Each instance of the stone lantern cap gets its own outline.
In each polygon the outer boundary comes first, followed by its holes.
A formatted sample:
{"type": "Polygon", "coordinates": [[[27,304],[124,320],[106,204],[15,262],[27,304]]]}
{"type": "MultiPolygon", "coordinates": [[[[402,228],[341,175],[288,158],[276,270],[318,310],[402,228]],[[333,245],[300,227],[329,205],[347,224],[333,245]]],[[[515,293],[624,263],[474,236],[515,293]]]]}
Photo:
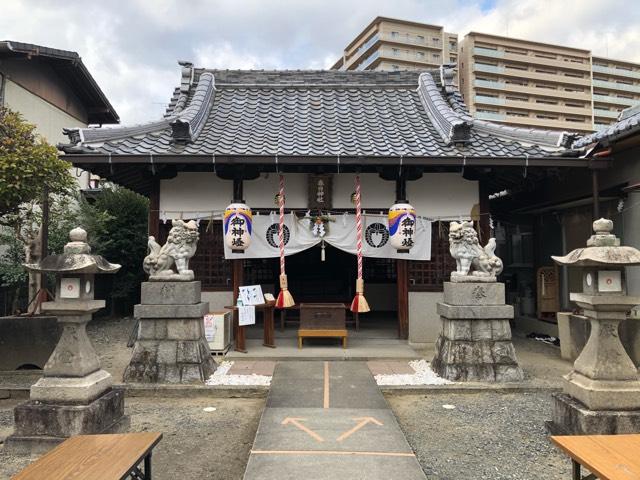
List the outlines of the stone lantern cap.
{"type": "Polygon", "coordinates": [[[46,257],[39,262],[34,264],[23,264],[27,270],[35,272],[48,272],[64,274],[75,273],[81,274],[110,273],[116,273],[122,266],[118,264],[113,264],[109,262],[100,255],[90,255],[91,249],[87,242],[87,232],[83,229],[78,227],[71,230],[69,236],[70,242],[65,245],[63,254],[57,255],[50,255],[46,257]]]}
{"type": "Polygon", "coordinates": [[[613,230],[613,221],[602,218],[593,222],[593,227],[594,233],[587,242],[587,248],[579,248],[574,250],[565,256],[553,256],[551,257],[557,264],[571,266],[582,267],[618,267],[640,265],[640,251],[635,248],[627,246],[620,246],[620,241],[615,235],[610,232],[613,230]]]}

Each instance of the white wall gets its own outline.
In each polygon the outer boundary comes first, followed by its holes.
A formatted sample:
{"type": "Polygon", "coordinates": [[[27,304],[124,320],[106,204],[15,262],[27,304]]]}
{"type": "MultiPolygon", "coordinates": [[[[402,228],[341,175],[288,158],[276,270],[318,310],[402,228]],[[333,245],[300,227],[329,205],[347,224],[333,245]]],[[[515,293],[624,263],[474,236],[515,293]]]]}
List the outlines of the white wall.
{"type": "MultiPolygon", "coordinates": [[[[17,84],[6,78],[4,104],[14,111],[19,112],[26,121],[36,126],[36,132],[52,145],[59,143],[66,143],[70,140],[63,133],[63,128],[86,127],[84,123],[17,84]]],[[[89,184],[90,173],[74,167],[72,171],[80,188],[87,188],[89,184]]]]}
{"type": "MultiPolygon", "coordinates": [[[[464,180],[459,173],[429,173],[416,181],[408,182],[407,189],[409,200],[418,211],[418,215],[433,216],[468,216],[472,208],[478,201],[478,182],[464,180]]],[[[173,179],[161,181],[160,198],[160,210],[172,212],[222,211],[232,200],[232,181],[219,179],[213,172],[181,172],[173,179]]],[[[395,201],[395,182],[382,180],[377,174],[362,174],[361,179],[361,187],[363,208],[374,211],[387,209],[395,201]]],[[[244,181],[244,198],[252,208],[276,209],[274,197],[278,191],[278,174],[263,174],[257,180],[244,181]]],[[[308,182],[306,174],[286,174],[286,199],[288,208],[302,209],[307,208],[308,196],[308,182]]],[[[351,195],[354,190],[354,174],[340,174],[333,177],[333,207],[337,209],[352,208],[351,195]]]]}
{"type": "Polygon", "coordinates": [[[35,124],[37,132],[45,138],[50,143],[54,145],[59,142],[68,142],[68,138],[63,134],[62,129],[69,127],[85,127],[85,124],[60,109],[8,79],[6,79],[5,90],[5,105],[13,110],[21,113],[24,119],[30,123],[35,124]]]}

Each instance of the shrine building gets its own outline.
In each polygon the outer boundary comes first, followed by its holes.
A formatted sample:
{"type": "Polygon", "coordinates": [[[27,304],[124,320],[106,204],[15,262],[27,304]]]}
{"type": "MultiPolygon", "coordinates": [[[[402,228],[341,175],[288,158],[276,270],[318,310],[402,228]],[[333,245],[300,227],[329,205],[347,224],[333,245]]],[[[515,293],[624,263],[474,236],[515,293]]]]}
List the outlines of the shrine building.
{"type": "MultiPolygon", "coordinates": [[[[352,302],[357,274],[355,204],[356,176],[359,182],[362,214],[364,291],[372,311],[360,316],[360,326],[384,325],[390,337],[406,339],[418,348],[434,342],[441,327],[435,304],[441,299],[442,285],[456,265],[449,252],[448,222],[464,219],[476,221],[482,246],[501,217],[490,209],[490,197],[499,199],[501,192],[521,190],[547,178],[598,169],[607,158],[590,158],[588,149],[571,149],[576,136],[570,133],[510,127],[470,117],[448,67],[430,71],[252,71],[208,70],[183,62],[180,85],[176,88],[164,117],[150,123],[112,128],[68,129],[69,143],[59,146],[67,160],[79,167],[150,198],[149,234],[164,242],[172,219],[196,220],[200,230],[198,249],[191,265],[213,312],[234,303],[234,286],[261,284],[265,292],[279,293],[279,191],[284,188],[287,286],[297,302],[352,302]],[[254,214],[250,245],[240,253],[225,243],[222,214],[231,202],[246,204],[254,214]],[[405,243],[408,248],[391,248],[387,216],[390,206],[408,202],[415,210],[416,224],[405,243]]],[[[508,219],[508,205],[500,213],[508,219]]]]}

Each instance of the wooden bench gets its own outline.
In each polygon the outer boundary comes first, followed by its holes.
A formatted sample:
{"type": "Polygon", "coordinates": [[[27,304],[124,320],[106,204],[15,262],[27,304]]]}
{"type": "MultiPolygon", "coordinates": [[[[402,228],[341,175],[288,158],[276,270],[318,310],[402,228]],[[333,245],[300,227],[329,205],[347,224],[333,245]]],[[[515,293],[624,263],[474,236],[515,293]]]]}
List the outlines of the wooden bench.
{"type": "Polygon", "coordinates": [[[80,435],[71,437],[14,476],[11,480],[60,480],[73,478],[91,480],[124,480],[129,478],[143,480],[151,480],[152,476],[151,460],[152,450],[162,438],[162,434],[154,432],[143,432],[141,433],[98,435],[80,435]],[[144,463],[144,470],[140,469],[142,463],[144,463]]]}
{"type": "Polygon", "coordinates": [[[572,480],[589,480],[598,478],[604,480],[619,480],[640,479],[640,434],[622,434],[620,435],[594,435],[572,436],[552,436],[551,440],[572,459],[572,480]],[[585,467],[592,473],[584,477],[581,476],[581,467],[585,467]]]}
{"type": "Polygon", "coordinates": [[[347,333],[345,315],[345,305],[341,303],[317,303],[311,304],[303,302],[300,306],[300,326],[298,332],[298,349],[302,348],[303,339],[307,337],[334,337],[341,338],[343,348],[347,349],[347,333]]]}

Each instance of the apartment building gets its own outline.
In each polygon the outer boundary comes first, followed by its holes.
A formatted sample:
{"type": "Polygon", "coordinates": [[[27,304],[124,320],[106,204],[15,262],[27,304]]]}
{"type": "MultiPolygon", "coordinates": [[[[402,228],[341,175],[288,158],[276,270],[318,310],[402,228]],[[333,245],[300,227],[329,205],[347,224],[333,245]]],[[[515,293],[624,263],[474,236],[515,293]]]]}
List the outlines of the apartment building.
{"type": "Polygon", "coordinates": [[[342,57],[331,69],[344,70],[423,70],[435,68],[444,63],[458,64],[458,85],[472,113],[480,118],[512,125],[585,132],[601,129],[616,121],[621,110],[640,103],[640,64],[593,56],[592,51],[474,32],[467,34],[458,46],[458,35],[447,32],[440,26],[383,17],[377,17],[344,49],[342,57]]]}
{"type": "Polygon", "coordinates": [[[401,20],[384,17],[377,17],[344,49],[342,57],[333,65],[332,69],[339,70],[415,70],[435,68],[445,63],[457,63],[458,35],[445,32],[443,27],[421,23],[401,20]]]}
{"type": "Polygon", "coordinates": [[[640,102],[640,65],[595,57],[587,50],[479,33],[471,32],[460,42],[459,71],[459,85],[468,106],[475,117],[515,125],[578,131],[590,131],[600,129],[615,121],[622,109],[640,102]]]}

